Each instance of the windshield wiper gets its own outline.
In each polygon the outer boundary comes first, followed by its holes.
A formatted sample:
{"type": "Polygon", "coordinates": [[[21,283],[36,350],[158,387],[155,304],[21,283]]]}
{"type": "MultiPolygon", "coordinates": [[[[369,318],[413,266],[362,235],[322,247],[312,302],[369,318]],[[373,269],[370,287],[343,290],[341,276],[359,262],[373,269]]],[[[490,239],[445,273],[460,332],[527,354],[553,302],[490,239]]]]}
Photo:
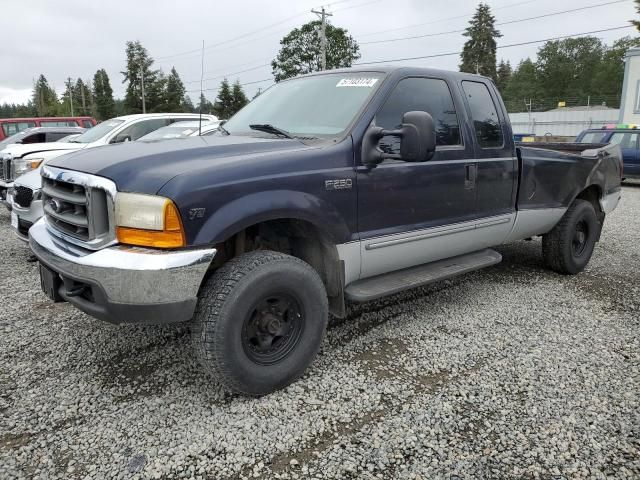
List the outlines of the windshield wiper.
{"type": "Polygon", "coordinates": [[[224,133],[226,135],[230,135],[230,134],[223,126],[226,122],[225,120],[218,125],[218,129],[224,133]]]}
{"type": "Polygon", "coordinates": [[[263,131],[264,132],[282,136],[293,140],[294,136],[285,130],[281,129],[270,124],[250,124],[249,127],[253,130],[263,131]]]}

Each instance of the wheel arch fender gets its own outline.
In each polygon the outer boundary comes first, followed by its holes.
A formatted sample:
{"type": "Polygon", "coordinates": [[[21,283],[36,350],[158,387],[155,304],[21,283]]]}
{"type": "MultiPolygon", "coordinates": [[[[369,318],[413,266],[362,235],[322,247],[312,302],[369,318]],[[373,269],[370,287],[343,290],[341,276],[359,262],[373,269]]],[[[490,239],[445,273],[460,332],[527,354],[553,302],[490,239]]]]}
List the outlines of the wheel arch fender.
{"type": "Polygon", "coordinates": [[[346,221],[333,205],[314,195],[304,192],[289,190],[274,190],[253,193],[236,199],[221,206],[205,221],[195,237],[195,244],[213,244],[225,241],[238,232],[253,225],[271,220],[284,219],[304,220],[316,226],[327,234],[335,244],[346,242],[350,237],[350,232],[346,221]]]}

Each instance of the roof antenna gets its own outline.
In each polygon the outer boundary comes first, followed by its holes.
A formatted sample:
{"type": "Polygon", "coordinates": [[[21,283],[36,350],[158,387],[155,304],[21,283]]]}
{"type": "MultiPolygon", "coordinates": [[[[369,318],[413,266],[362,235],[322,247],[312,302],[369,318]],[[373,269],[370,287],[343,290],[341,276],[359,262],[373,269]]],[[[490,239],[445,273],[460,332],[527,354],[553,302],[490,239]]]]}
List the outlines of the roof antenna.
{"type": "Polygon", "coordinates": [[[202,44],[201,69],[200,95],[199,110],[199,131],[198,135],[201,136],[202,134],[201,130],[202,124],[203,90],[204,63],[204,52],[205,44],[203,39],[202,44]]]}

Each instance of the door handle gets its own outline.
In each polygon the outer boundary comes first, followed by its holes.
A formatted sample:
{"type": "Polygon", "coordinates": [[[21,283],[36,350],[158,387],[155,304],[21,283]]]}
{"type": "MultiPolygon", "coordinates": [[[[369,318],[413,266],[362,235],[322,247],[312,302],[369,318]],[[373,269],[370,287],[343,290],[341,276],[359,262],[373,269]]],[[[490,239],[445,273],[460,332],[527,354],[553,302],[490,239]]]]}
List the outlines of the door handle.
{"type": "Polygon", "coordinates": [[[476,183],[477,171],[477,165],[473,164],[465,165],[465,189],[471,189],[475,188],[476,183]]]}

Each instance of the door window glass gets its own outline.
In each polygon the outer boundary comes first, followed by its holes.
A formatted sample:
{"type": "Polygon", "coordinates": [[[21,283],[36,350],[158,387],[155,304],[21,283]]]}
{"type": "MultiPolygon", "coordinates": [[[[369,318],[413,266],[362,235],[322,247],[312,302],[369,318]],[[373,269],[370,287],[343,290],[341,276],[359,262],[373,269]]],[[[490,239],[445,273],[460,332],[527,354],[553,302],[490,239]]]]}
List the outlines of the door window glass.
{"type": "Polygon", "coordinates": [[[129,136],[131,141],[134,141],[149,133],[158,129],[168,124],[168,119],[162,118],[160,119],[151,119],[138,122],[126,128],[121,132],[117,134],[118,137],[125,136],[129,136]]]}
{"type": "Polygon", "coordinates": [[[3,131],[6,136],[10,136],[15,134],[25,129],[35,127],[35,122],[8,122],[2,124],[3,131]]]}
{"type": "Polygon", "coordinates": [[[476,138],[479,144],[483,148],[500,148],[503,144],[503,137],[501,125],[496,108],[489,91],[487,87],[484,83],[469,81],[463,81],[462,85],[470,107],[476,138]]]}
{"type": "Polygon", "coordinates": [[[580,143],[602,143],[604,138],[606,134],[606,132],[598,131],[600,132],[588,132],[583,135],[580,141],[580,143]]]}
{"type": "Polygon", "coordinates": [[[615,132],[611,137],[609,141],[610,144],[618,144],[622,148],[629,149],[633,149],[637,148],[637,140],[638,134],[634,133],[626,132],[615,132]]]}
{"type": "Polygon", "coordinates": [[[91,120],[83,120],[82,123],[84,128],[92,128],[94,126],[91,120]]]}
{"type": "MultiPolygon", "coordinates": [[[[407,112],[414,111],[426,111],[433,117],[436,131],[436,145],[461,145],[460,130],[453,99],[445,80],[429,78],[408,78],[400,81],[376,116],[376,125],[388,129],[395,129],[401,127],[403,115],[407,112]]],[[[380,142],[380,148],[387,153],[399,154],[400,150],[400,138],[385,135],[380,142]]]]}

